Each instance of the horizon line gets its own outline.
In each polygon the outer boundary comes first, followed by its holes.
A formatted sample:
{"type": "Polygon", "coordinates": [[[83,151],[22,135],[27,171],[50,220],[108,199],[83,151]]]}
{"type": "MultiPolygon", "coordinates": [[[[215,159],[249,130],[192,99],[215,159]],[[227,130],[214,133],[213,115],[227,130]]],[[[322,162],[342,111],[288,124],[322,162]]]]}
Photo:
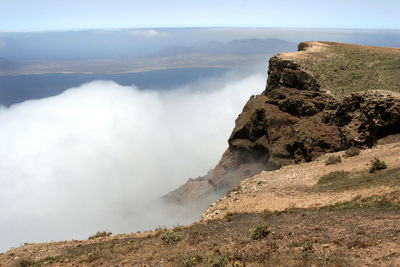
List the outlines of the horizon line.
{"type": "Polygon", "coordinates": [[[283,26],[184,26],[166,27],[158,26],[156,27],[121,27],[87,28],[56,29],[16,30],[0,30],[0,33],[34,33],[57,32],[66,32],[93,31],[113,31],[136,30],[141,30],[180,29],[270,29],[293,30],[333,30],[350,31],[354,30],[361,31],[400,31],[400,28],[371,28],[351,27],[347,28],[339,27],[305,27],[283,26]]]}

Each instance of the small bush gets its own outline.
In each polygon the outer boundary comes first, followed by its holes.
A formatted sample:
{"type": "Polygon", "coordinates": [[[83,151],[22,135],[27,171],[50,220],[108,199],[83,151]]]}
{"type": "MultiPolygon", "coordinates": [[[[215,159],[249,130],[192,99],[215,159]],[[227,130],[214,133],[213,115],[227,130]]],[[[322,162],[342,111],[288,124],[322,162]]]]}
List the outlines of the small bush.
{"type": "Polygon", "coordinates": [[[227,212],[224,217],[227,221],[231,221],[236,217],[237,213],[235,212],[227,212]]]}
{"type": "Polygon", "coordinates": [[[349,174],[349,172],[343,171],[335,171],[321,177],[318,181],[318,184],[328,184],[333,182],[337,182],[345,179],[348,178],[349,174]]]}
{"type": "Polygon", "coordinates": [[[167,231],[160,234],[160,238],[164,243],[165,244],[169,245],[170,244],[175,244],[182,240],[182,238],[180,234],[176,232],[172,231],[167,231]]]}
{"type": "Polygon", "coordinates": [[[371,165],[372,164],[369,170],[370,173],[373,173],[378,170],[386,169],[387,167],[386,163],[382,161],[377,158],[375,158],[375,159],[371,161],[371,165]]]}
{"type": "Polygon", "coordinates": [[[263,219],[267,219],[271,217],[271,215],[272,217],[274,213],[271,211],[267,209],[264,210],[260,213],[262,214],[260,214],[263,219]]]}
{"type": "Polygon", "coordinates": [[[218,252],[211,255],[208,260],[209,266],[214,267],[220,267],[227,266],[228,262],[228,261],[227,257],[219,252],[218,252]]]}
{"type": "Polygon", "coordinates": [[[232,193],[239,192],[241,191],[241,186],[240,184],[238,185],[237,186],[232,188],[228,191],[226,195],[228,196],[232,193]]]}
{"type": "Polygon", "coordinates": [[[195,252],[187,252],[180,255],[180,262],[183,266],[188,267],[194,266],[202,262],[203,258],[199,253],[195,252]]]}
{"type": "Polygon", "coordinates": [[[267,235],[271,233],[270,229],[269,228],[269,224],[267,223],[262,223],[251,229],[250,230],[250,235],[252,239],[256,240],[265,238],[267,235]]]}
{"type": "Polygon", "coordinates": [[[337,164],[341,162],[341,157],[339,156],[329,156],[327,160],[325,161],[325,165],[330,165],[337,164]]]}
{"type": "Polygon", "coordinates": [[[155,230],[157,232],[163,232],[167,230],[167,227],[166,226],[162,226],[160,225],[156,227],[155,230]]]}
{"type": "Polygon", "coordinates": [[[97,233],[88,237],[88,240],[99,238],[104,237],[108,237],[112,235],[113,234],[109,231],[98,231],[97,233]]]}
{"type": "Polygon", "coordinates": [[[348,157],[352,157],[356,156],[360,154],[360,149],[359,149],[355,147],[353,147],[349,148],[349,149],[345,151],[345,156],[348,157]]]}
{"type": "Polygon", "coordinates": [[[313,251],[313,243],[309,242],[305,242],[302,247],[303,247],[303,252],[308,253],[314,252],[313,251]]]}

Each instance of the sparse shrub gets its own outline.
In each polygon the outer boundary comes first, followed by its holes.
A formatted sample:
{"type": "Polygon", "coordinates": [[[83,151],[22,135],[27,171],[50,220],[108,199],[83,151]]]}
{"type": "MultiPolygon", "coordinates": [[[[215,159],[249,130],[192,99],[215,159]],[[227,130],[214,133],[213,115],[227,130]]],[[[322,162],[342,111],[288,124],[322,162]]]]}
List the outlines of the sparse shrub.
{"type": "Polygon", "coordinates": [[[267,219],[273,215],[273,212],[267,209],[264,210],[260,213],[262,214],[260,214],[263,219],[267,219]]]}
{"type": "Polygon", "coordinates": [[[232,221],[235,217],[237,214],[236,212],[227,212],[224,217],[227,221],[232,221]]]}
{"type": "Polygon", "coordinates": [[[166,226],[162,226],[160,225],[156,227],[155,230],[155,231],[159,233],[160,232],[164,232],[168,229],[167,228],[166,226]]]}
{"type": "Polygon", "coordinates": [[[355,201],[339,201],[332,205],[328,206],[326,206],[327,209],[334,210],[339,210],[352,209],[361,207],[361,204],[355,201]]]}
{"type": "Polygon", "coordinates": [[[228,262],[228,261],[227,257],[219,252],[216,252],[210,256],[208,260],[209,266],[214,267],[220,267],[227,266],[228,262]]]}
{"type": "Polygon", "coordinates": [[[165,244],[169,245],[170,244],[175,244],[182,240],[182,238],[180,234],[176,232],[172,231],[167,231],[160,234],[160,238],[164,243],[165,244]]]}
{"type": "Polygon", "coordinates": [[[325,165],[330,165],[337,164],[341,162],[341,158],[340,156],[336,156],[332,155],[333,156],[329,156],[327,160],[325,161],[325,165]]]}
{"type": "Polygon", "coordinates": [[[23,258],[19,258],[12,266],[13,267],[29,267],[33,265],[35,263],[31,260],[23,258]]]}
{"type": "Polygon", "coordinates": [[[335,171],[321,177],[318,181],[318,184],[328,184],[332,182],[336,182],[348,178],[349,174],[349,172],[343,171],[335,171]]]}
{"type": "Polygon", "coordinates": [[[194,252],[187,252],[180,255],[180,262],[183,266],[188,267],[194,266],[202,262],[203,258],[200,253],[194,252]]]}
{"type": "Polygon", "coordinates": [[[112,235],[113,234],[109,231],[98,231],[97,233],[88,237],[88,240],[94,239],[102,237],[108,237],[112,235]]]}
{"type": "Polygon", "coordinates": [[[83,258],[85,259],[82,259],[82,262],[92,262],[98,259],[102,258],[102,256],[100,252],[98,252],[94,251],[96,252],[91,252],[86,255],[87,256],[83,258]]]}
{"type": "Polygon", "coordinates": [[[382,161],[377,158],[373,158],[375,159],[371,161],[371,166],[369,170],[370,173],[373,173],[378,170],[386,169],[387,167],[386,163],[382,161]]]}
{"type": "Polygon", "coordinates": [[[241,186],[240,184],[238,185],[237,186],[232,188],[228,191],[226,195],[228,196],[232,193],[239,192],[241,191],[241,186]]]}
{"type": "Polygon", "coordinates": [[[250,230],[250,235],[252,239],[256,240],[265,238],[267,235],[271,233],[270,229],[269,228],[269,224],[267,223],[262,223],[251,229],[250,230]]]}
{"type": "Polygon", "coordinates": [[[302,247],[303,247],[303,252],[307,253],[311,253],[313,250],[313,244],[310,242],[305,242],[302,247]]]}
{"type": "Polygon", "coordinates": [[[348,157],[352,157],[356,156],[360,154],[360,149],[359,149],[355,147],[353,147],[349,148],[349,149],[345,151],[345,156],[348,157]]]}

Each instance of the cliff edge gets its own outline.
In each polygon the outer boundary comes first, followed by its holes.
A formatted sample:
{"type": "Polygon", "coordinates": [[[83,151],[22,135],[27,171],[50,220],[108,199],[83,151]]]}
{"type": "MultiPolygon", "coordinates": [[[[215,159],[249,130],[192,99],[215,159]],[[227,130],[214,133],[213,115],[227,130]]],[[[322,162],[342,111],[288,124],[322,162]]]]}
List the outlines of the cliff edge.
{"type": "Polygon", "coordinates": [[[283,166],[303,162],[310,162],[325,153],[340,151],[353,147],[367,148],[373,146],[380,139],[392,134],[400,133],[400,49],[375,47],[329,42],[304,42],[299,44],[297,53],[280,53],[269,60],[268,79],[266,87],[262,94],[251,97],[236,120],[234,128],[228,142],[229,146],[211,174],[190,181],[176,190],[166,195],[166,199],[179,203],[198,202],[208,195],[220,192],[224,194],[231,187],[238,185],[241,180],[264,171],[276,170],[283,166]]]}

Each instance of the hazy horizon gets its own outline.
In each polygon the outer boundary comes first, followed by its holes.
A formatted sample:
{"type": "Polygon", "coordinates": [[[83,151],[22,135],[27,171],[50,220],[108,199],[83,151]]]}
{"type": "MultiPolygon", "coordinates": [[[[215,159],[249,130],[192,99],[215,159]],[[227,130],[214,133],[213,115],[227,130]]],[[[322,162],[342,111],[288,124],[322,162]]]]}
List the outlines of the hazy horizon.
{"type": "Polygon", "coordinates": [[[171,27],[267,27],[309,27],[330,28],[347,28],[400,29],[400,23],[397,12],[400,8],[400,2],[393,0],[378,1],[368,0],[351,0],[325,1],[307,0],[299,2],[294,0],[276,1],[270,1],[250,0],[245,2],[237,0],[233,1],[223,0],[217,2],[209,0],[198,2],[189,2],[182,0],[177,0],[172,4],[165,0],[136,1],[116,0],[112,2],[104,0],[93,0],[81,1],[73,0],[68,2],[43,0],[33,2],[28,0],[3,0],[0,21],[0,31],[54,30],[92,28],[144,28],[171,27]],[[206,20],[204,14],[208,15],[206,20]]]}

